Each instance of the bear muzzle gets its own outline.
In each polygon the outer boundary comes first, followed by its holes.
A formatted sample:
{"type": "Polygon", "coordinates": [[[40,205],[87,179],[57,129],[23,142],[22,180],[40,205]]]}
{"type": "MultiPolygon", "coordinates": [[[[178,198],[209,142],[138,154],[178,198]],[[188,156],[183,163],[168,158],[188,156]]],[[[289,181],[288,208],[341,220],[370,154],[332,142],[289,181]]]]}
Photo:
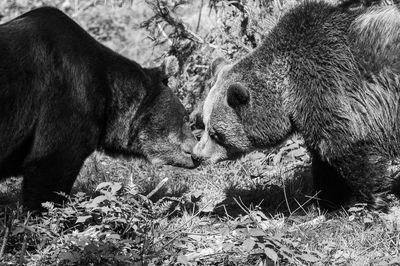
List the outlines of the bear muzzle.
{"type": "Polygon", "coordinates": [[[206,131],[204,132],[200,140],[195,146],[193,150],[193,157],[197,159],[196,160],[200,161],[201,164],[213,164],[222,161],[227,160],[228,158],[226,149],[222,146],[218,144],[210,138],[206,131]]]}
{"type": "Polygon", "coordinates": [[[193,139],[189,139],[182,143],[181,148],[183,155],[186,159],[185,161],[187,161],[186,165],[182,167],[189,168],[195,168],[200,165],[200,158],[197,157],[193,152],[195,147],[197,143],[198,142],[193,139]]]}

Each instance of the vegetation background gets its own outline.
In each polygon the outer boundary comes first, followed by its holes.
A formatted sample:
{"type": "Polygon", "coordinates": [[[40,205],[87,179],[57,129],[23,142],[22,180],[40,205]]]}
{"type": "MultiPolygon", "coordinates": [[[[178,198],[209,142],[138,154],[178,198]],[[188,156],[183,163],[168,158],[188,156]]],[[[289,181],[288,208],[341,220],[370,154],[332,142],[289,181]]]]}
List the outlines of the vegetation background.
{"type": "MultiPolygon", "coordinates": [[[[275,150],[253,153],[235,162],[226,162],[189,171],[171,167],[154,167],[142,161],[113,159],[97,152],[88,158],[74,187],[74,192],[65,206],[56,206],[47,202],[48,213],[39,218],[23,212],[18,204],[21,179],[17,177],[0,182],[0,261],[1,265],[400,265],[400,211],[395,205],[389,214],[368,211],[362,203],[329,214],[321,213],[313,200],[309,168],[310,158],[297,135],[275,150]]],[[[213,59],[221,56],[233,61],[250,52],[261,43],[263,38],[287,10],[302,2],[294,0],[191,0],[87,0],[0,0],[0,24],[39,6],[55,6],[67,13],[95,38],[112,49],[146,66],[157,66],[164,60],[176,61],[178,71],[168,84],[180,98],[189,112],[193,111],[212,85],[209,66],[213,59]]]]}

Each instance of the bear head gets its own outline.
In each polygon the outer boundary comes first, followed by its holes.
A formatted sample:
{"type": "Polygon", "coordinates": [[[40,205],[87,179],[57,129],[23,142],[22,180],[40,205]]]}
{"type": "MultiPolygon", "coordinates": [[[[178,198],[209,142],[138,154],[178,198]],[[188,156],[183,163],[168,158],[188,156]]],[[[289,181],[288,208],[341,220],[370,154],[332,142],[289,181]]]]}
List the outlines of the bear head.
{"type": "Polygon", "coordinates": [[[178,98],[167,85],[167,80],[165,79],[158,83],[159,94],[153,99],[141,121],[141,125],[138,129],[137,135],[139,148],[150,162],[157,165],[170,165],[187,168],[193,168],[198,165],[197,161],[192,158],[192,149],[197,142],[190,129],[188,122],[188,116],[184,107],[178,98]]]}
{"type": "Polygon", "coordinates": [[[187,168],[195,168],[198,164],[192,156],[192,150],[196,142],[188,123],[188,116],[184,107],[178,98],[168,86],[168,77],[172,74],[168,70],[168,66],[164,64],[160,67],[154,68],[141,68],[138,64],[133,71],[129,68],[128,81],[118,78],[114,85],[114,97],[107,125],[104,147],[104,151],[112,156],[122,155],[126,157],[142,157],[157,165],[170,165],[187,168]]]}
{"type": "Polygon", "coordinates": [[[212,64],[211,68],[215,82],[204,102],[202,110],[202,117],[204,125],[204,131],[198,143],[193,150],[195,155],[200,161],[212,163],[229,159],[234,159],[253,150],[269,148],[286,139],[293,132],[289,117],[284,109],[283,95],[286,80],[283,73],[276,69],[285,69],[282,62],[271,57],[265,56],[261,63],[270,65],[271,71],[262,70],[258,60],[252,55],[243,58],[236,63],[230,64],[218,57],[212,64]]]}

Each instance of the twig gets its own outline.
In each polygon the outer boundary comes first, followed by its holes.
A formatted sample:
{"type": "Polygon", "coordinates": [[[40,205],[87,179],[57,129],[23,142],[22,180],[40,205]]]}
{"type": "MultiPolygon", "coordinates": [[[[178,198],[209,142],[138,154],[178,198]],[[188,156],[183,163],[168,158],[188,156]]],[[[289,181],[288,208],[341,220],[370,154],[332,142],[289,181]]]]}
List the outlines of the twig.
{"type": "Polygon", "coordinates": [[[26,252],[27,242],[27,235],[24,233],[23,243],[20,256],[19,260],[19,264],[20,266],[24,265],[24,256],[26,252]]]}
{"type": "Polygon", "coordinates": [[[243,207],[242,204],[235,198],[233,198],[234,200],[237,204],[246,214],[250,215],[250,212],[247,207],[243,204],[243,207]]]}
{"type": "MultiPolygon", "coordinates": [[[[309,202],[312,200],[319,199],[318,196],[318,194],[321,192],[316,192],[315,195],[311,196],[306,196],[308,199],[304,202],[302,206],[304,206],[309,202]]],[[[301,206],[297,208],[296,208],[294,212],[296,212],[301,206]]],[[[322,215],[322,213],[319,213],[319,215],[322,215]]]]}
{"type": "Polygon", "coordinates": [[[9,234],[11,225],[12,225],[12,217],[9,218],[9,222],[7,222],[7,207],[5,207],[4,220],[4,224],[6,224],[5,232],[4,235],[1,248],[0,251],[0,260],[3,257],[6,245],[8,241],[9,234]]]}
{"type": "Polygon", "coordinates": [[[149,198],[153,196],[169,179],[168,176],[166,179],[165,177],[162,181],[161,179],[160,183],[145,197],[149,198]]]}
{"type": "Polygon", "coordinates": [[[225,213],[225,215],[229,218],[227,219],[231,219],[234,218],[230,215],[229,214],[227,210],[225,205],[223,205],[223,206],[225,213]]]}
{"type": "Polygon", "coordinates": [[[21,251],[19,262],[19,264],[20,266],[24,265],[24,256],[26,252],[27,243],[27,239],[26,228],[28,222],[31,216],[31,212],[28,212],[27,216],[24,222],[24,230],[23,232],[24,236],[23,241],[23,245],[21,251]]]}
{"type": "Polygon", "coordinates": [[[5,250],[6,245],[8,241],[9,232],[10,230],[8,226],[7,226],[5,230],[5,233],[3,238],[2,245],[0,251],[0,259],[2,258],[5,250]]]}
{"type": "Polygon", "coordinates": [[[288,209],[290,215],[292,215],[292,214],[289,204],[286,191],[286,187],[285,180],[283,180],[283,189],[285,200],[286,205],[288,209]]]}
{"type": "Polygon", "coordinates": [[[309,199],[305,202],[302,204],[295,198],[294,199],[298,205],[299,207],[296,208],[293,212],[293,214],[297,212],[296,211],[300,209],[303,210],[304,213],[307,214],[306,210],[302,207],[306,205],[304,204],[308,204],[306,203],[308,202],[312,199],[309,199]]]}
{"type": "Polygon", "coordinates": [[[164,37],[169,43],[171,46],[173,43],[172,41],[167,34],[165,32],[161,25],[162,24],[159,24],[157,25],[159,30],[164,37]]]}
{"type": "Polygon", "coordinates": [[[191,235],[206,236],[216,235],[220,235],[220,233],[203,233],[187,232],[182,232],[182,234],[191,235]]]}
{"type": "Polygon", "coordinates": [[[199,13],[197,24],[196,29],[196,33],[198,33],[201,20],[202,12],[204,1],[205,0],[201,0],[200,8],[199,13]]]}

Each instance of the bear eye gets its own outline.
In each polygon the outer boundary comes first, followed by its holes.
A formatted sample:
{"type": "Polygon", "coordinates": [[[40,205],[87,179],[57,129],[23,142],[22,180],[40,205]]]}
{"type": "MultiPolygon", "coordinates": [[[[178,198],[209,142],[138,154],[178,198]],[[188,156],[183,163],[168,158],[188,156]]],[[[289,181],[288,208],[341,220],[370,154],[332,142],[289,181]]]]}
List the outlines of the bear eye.
{"type": "Polygon", "coordinates": [[[162,79],[162,83],[166,86],[168,86],[169,79],[167,77],[162,79]]]}
{"type": "Polygon", "coordinates": [[[183,119],[183,120],[185,124],[189,124],[190,120],[189,122],[189,116],[187,115],[185,115],[183,119]]]}
{"type": "Polygon", "coordinates": [[[219,133],[213,130],[209,132],[209,135],[211,139],[220,144],[222,144],[224,140],[223,136],[219,133]]]}

